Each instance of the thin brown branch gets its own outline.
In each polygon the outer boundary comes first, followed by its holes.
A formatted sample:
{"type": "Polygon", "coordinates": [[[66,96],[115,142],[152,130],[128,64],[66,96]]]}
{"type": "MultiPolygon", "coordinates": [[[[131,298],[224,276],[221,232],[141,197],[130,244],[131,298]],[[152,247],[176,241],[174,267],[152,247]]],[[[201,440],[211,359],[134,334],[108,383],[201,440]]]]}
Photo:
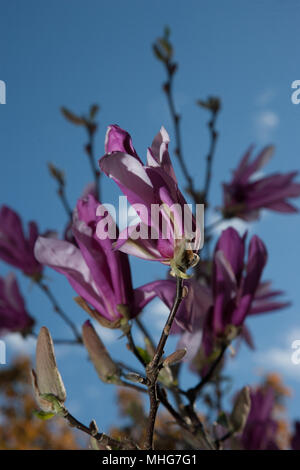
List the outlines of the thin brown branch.
{"type": "Polygon", "coordinates": [[[58,188],[57,193],[61,201],[66,213],[70,220],[72,222],[73,212],[67,198],[65,190],[65,185],[62,185],[58,188]]]}
{"type": "Polygon", "coordinates": [[[87,434],[96,440],[109,450],[111,449],[116,450],[138,450],[138,446],[131,441],[118,441],[103,433],[96,432],[90,427],[86,426],[79,421],[68,412],[64,417],[69,423],[71,426],[76,428],[87,434]]]}
{"type": "Polygon", "coordinates": [[[173,82],[174,74],[176,69],[173,64],[167,62],[165,63],[168,80],[164,85],[163,89],[166,95],[170,113],[173,122],[176,144],[176,150],[175,152],[183,174],[186,180],[187,184],[187,191],[193,198],[196,203],[199,199],[199,193],[195,190],[193,180],[189,173],[188,169],[183,156],[182,145],[181,133],[180,126],[180,121],[181,117],[176,111],[174,99],[173,88],[173,82]]]}
{"type": "Polygon", "coordinates": [[[88,135],[89,139],[88,143],[86,146],[86,150],[90,164],[91,170],[94,178],[95,186],[96,198],[99,202],[101,197],[100,190],[100,172],[98,168],[95,160],[94,141],[94,136],[96,128],[91,124],[90,126],[87,126],[88,135]]]}
{"type": "Polygon", "coordinates": [[[146,367],[146,363],[145,361],[139,352],[136,346],[132,336],[131,327],[129,326],[125,334],[128,340],[128,346],[129,350],[133,352],[133,353],[137,359],[143,366],[144,367],[146,367]]]}
{"type": "Polygon", "coordinates": [[[211,366],[208,372],[198,384],[184,393],[190,400],[192,404],[194,403],[199,393],[203,388],[204,386],[210,382],[218,366],[221,362],[224,356],[225,352],[227,348],[227,344],[224,344],[222,347],[220,352],[218,356],[211,366]]]}
{"type": "Polygon", "coordinates": [[[37,284],[40,288],[45,294],[51,303],[55,312],[61,317],[66,324],[70,327],[73,332],[76,339],[77,343],[81,344],[82,342],[81,334],[79,332],[76,326],[73,322],[68,316],[62,309],[59,304],[54,295],[47,285],[40,280],[37,284]]]}
{"type": "Polygon", "coordinates": [[[214,157],[218,134],[215,127],[218,114],[220,107],[211,108],[211,118],[208,123],[208,126],[210,134],[210,144],[209,149],[206,160],[206,173],[204,187],[203,196],[204,204],[208,204],[209,191],[211,183],[212,173],[212,169],[213,157],[214,157]]]}
{"type": "Polygon", "coordinates": [[[150,402],[150,406],[149,419],[145,442],[144,446],[145,450],[153,449],[153,439],[155,423],[159,404],[157,381],[160,368],[160,362],[164,352],[164,348],[170,332],[171,327],[183,297],[183,280],[177,276],[176,281],[176,294],[174,302],[162,333],[154,355],[151,361],[146,367],[146,371],[148,382],[148,391],[150,402]]]}

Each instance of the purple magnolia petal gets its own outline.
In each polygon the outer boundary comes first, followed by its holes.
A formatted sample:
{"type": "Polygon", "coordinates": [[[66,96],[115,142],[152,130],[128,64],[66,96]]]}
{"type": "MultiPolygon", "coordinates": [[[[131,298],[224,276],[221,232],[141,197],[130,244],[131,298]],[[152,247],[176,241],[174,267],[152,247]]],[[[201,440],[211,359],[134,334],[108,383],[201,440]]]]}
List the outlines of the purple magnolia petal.
{"type": "Polygon", "coordinates": [[[229,262],[226,258],[223,251],[218,250],[215,254],[214,258],[216,271],[217,275],[217,281],[221,282],[225,284],[225,288],[228,292],[230,297],[236,293],[237,289],[237,280],[234,272],[229,262]]]}
{"type": "MultiPolygon", "coordinates": [[[[100,168],[105,174],[113,179],[117,183],[121,190],[127,197],[130,204],[142,204],[149,208],[150,208],[152,203],[155,203],[152,184],[148,176],[142,163],[133,156],[125,153],[115,152],[117,153],[108,154],[102,157],[99,161],[100,168]]],[[[143,222],[148,223],[148,218],[143,222]]]]}
{"type": "MultiPolygon", "coordinates": [[[[84,200],[79,200],[77,204],[78,214],[78,219],[85,222],[88,226],[74,221],[74,230],[82,231],[84,236],[83,238],[87,243],[86,261],[92,272],[93,272],[92,266],[96,265],[92,258],[96,258],[101,255],[101,259],[105,265],[101,267],[99,263],[96,267],[97,274],[93,275],[95,281],[97,282],[95,275],[99,280],[99,269],[103,270],[101,276],[105,279],[100,281],[100,286],[108,282],[114,295],[115,304],[131,304],[133,293],[131,273],[127,255],[119,251],[113,250],[113,244],[115,240],[108,236],[102,239],[97,231],[97,224],[104,218],[111,228],[114,227],[114,231],[117,235],[117,230],[115,222],[104,206],[101,206],[91,194],[84,200]],[[105,215],[101,216],[97,215],[97,210],[101,207],[105,209],[100,212],[105,215]],[[91,238],[91,240],[86,239],[85,235],[91,238]],[[93,253],[95,249],[96,254],[93,253]]],[[[84,254],[85,247],[82,251],[84,254]]],[[[81,233],[78,233],[79,238],[81,233]]],[[[103,293],[104,297],[107,294],[103,293]]]]}
{"type": "Polygon", "coordinates": [[[33,252],[34,244],[38,234],[37,226],[35,222],[29,222],[29,233],[28,240],[25,236],[23,231],[22,222],[18,214],[8,207],[2,206],[0,213],[0,258],[9,264],[22,270],[26,274],[30,276],[40,273],[42,268],[35,258],[33,252]]]}
{"type": "Polygon", "coordinates": [[[176,285],[173,281],[163,280],[148,283],[134,290],[134,312],[138,313],[152,300],[156,297],[159,297],[165,304],[169,309],[173,302],[176,291],[176,285]]]}
{"type": "Polygon", "coordinates": [[[81,199],[85,199],[86,198],[90,195],[93,195],[96,199],[97,195],[97,190],[95,181],[89,183],[85,186],[81,195],[81,199]]]}
{"type": "Polygon", "coordinates": [[[257,290],[261,277],[264,268],[267,261],[267,251],[265,246],[262,240],[258,236],[254,235],[251,239],[249,246],[248,255],[247,272],[244,285],[243,291],[243,295],[249,294],[254,295],[257,290]]]}
{"type": "Polygon", "coordinates": [[[148,149],[147,158],[147,162],[149,166],[155,167],[159,166],[171,177],[173,181],[177,184],[175,173],[172,165],[168,150],[168,146],[170,139],[168,134],[164,127],[161,127],[160,131],[155,137],[152,143],[151,148],[148,149]]]}
{"type": "MultiPolygon", "coordinates": [[[[176,282],[172,280],[160,280],[149,283],[142,287],[142,292],[146,299],[152,297],[149,301],[154,297],[158,297],[166,305],[169,310],[172,308],[176,294],[176,282]]],[[[193,311],[187,301],[189,294],[188,292],[187,297],[182,301],[175,318],[175,322],[172,327],[171,334],[176,334],[183,330],[181,329],[191,330],[193,325],[192,320],[193,311]],[[177,325],[181,328],[178,330],[177,325]]],[[[140,302],[145,302],[140,296],[139,292],[140,302]]]]}
{"type": "Polygon", "coordinates": [[[186,348],[187,352],[182,361],[183,362],[190,362],[193,360],[197,353],[201,344],[202,336],[202,330],[198,330],[192,333],[188,332],[184,332],[180,338],[176,348],[181,349],[186,348]]]}
{"type": "Polygon", "coordinates": [[[234,175],[233,181],[239,181],[242,177],[243,174],[246,169],[250,158],[254,148],[253,144],[252,146],[249,147],[249,148],[244,155],[241,160],[236,170],[235,169],[233,173],[234,175]]]}
{"type": "Polygon", "coordinates": [[[142,223],[138,223],[137,225],[128,227],[121,232],[117,241],[114,245],[114,250],[119,250],[126,254],[131,255],[147,260],[154,261],[159,260],[163,261],[167,261],[167,259],[161,255],[160,251],[155,245],[155,240],[158,244],[158,235],[154,241],[147,239],[139,238],[135,239],[131,238],[134,231],[140,233],[148,233],[148,225],[142,223]]]}
{"type": "Polygon", "coordinates": [[[273,390],[269,386],[268,388],[252,390],[250,395],[251,399],[251,406],[246,425],[241,438],[241,442],[244,448],[248,450],[265,450],[278,448],[275,441],[275,437],[278,424],[273,418],[273,412],[276,404],[273,390]]]}
{"type": "Polygon", "coordinates": [[[299,212],[299,209],[291,204],[285,201],[277,201],[269,204],[265,204],[264,207],[271,210],[278,212],[285,213],[295,213],[299,212]]]}
{"type": "Polygon", "coordinates": [[[253,300],[260,281],[263,270],[267,260],[267,253],[265,245],[259,237],[253,236],[249,245],[248,256],[248,260],[245,278],[242,289],[242,297],[238,306],[238,307],[234,313],[232,320],[233,324],[238,326],[242,324],[251,307],[251,304],[253,300]]]}
{"type": "Polygon", "coordinates": [[[114,247],[124,252],[148,259],[156,260],[166,264],[171,264],[175,257],[175,239],[178,231],[186,239],[192,238],[193,246],[192,250],[196,253],[201,243],[200,228],[196,227],[195,219],[191,216],[191,233],[185,233],[186,226],[182,227],[184,217],[179,217],[179,207],[182,211],[187,204],[178,188],[168,152],[169,137],[163,127],[154,140],[152,147],[148,151],[148,166],[143,165],[133,148],[129,134],[114,125],[109,130],[107,137],[106,150],[111,151],[100,159],[99,164],[102,171],[116,182],[139,215],[141,222],[133,229],[129,227],[128,231],[132,233],[138,228],[148,227],[155,230],[157,238],[151,232],[151,237],[137,237],[139,241],[129,233],[124,237],[120,237],[114,247]],[[152,215],[153,205],[161,207],[163,221],[157,220],[152,215]],[[175,203],[179,206],[174,212],[174,221],[169,218],[175,203]],[[163,223],[166,224],[169,234],[164,237],[163,223]],[[140,213],[137,205],[144,209],[140,213]]]}
{"type": "Polygon", "coordinates": [[[274,146],[267,146],[262,150],[254,160],[247,168],[244,172],[242,178],[243,179],[247,179],[262,168],[262,167],[266,165],[273,155],[275,148],[274,146]]]}
{"type": "Polygon", "coordinates": [[[247,234],[246,232],[242,238],[235,229],[230,227],[225,230],[222,233],[217,244],[216,251],[222,251],[226,259],[229,263],[234,273],[236,279],[239,281],[241,274],[243,270],[244,263],[245,245],[245,239],[247,234]]]}
{"type": "Polygon", "coordinates": [[[131,155],[140,160],[133,146],[132,141],[130,134],[121,128],[117,125],[110,125],[107,130],[105,141],[105,153],[120,152],[131,155]]]}
{"type": "Polygon", "coordinates": [[[249,348],[253,350],[255,349],[254,342],[252,335],[250,331],[247,327],[246,325],[243,325],[241,332],[241,338],[244,339],[244,340],[249,347],[249,348]]]}
{"type": "Polygon", "coordinates": [[[41,263],[46,265],[65,275],[71,285],[77,293],[89,303],[103,316],[109,320],[115,319],[115,312],[106,310],[90,271],[79,249],[74,245],[68,242],[64,241],[39,237],[35,245],[35,256],[41,263]]]}
{"type": "Polygon", "coordinates": [[[108,310],[111,310],[114,303],[115,295],[113,289],[109,267],[107,258],[103,249],[102,250],[92,237],[92,233],[84,223],[85,222],[80,221],[73,226],[73,233],[79,247],[81,253],[91,273],[91,275],[99,293],[101,294],[102,299],[108,310]]]}
{"type": "Polygon", "coordinates": [[[252,305],[248,315],[254,315],[258,314],[271,312],[283,309],[292,306],[291,302],[271,302],[261,301],[257,301],[253,303],[252,304],[252,305]]]}
{"type": "Polygon", "coordinates": [[[300,196],[300,184],[293,181],[298,172],[295,171],[284,174],[277,173],[265,177],[255,178],[255,174],[269,159],[272,155],[274,147],[270,146],[264,149],[250,164],[249,161],[251,150],[246,153],[235,172],[231,183],[223,185],[224,193],[224,212],[226,217],[239,217],[245,220],[254,220],[259,218],[259,211],[264,208],[284,213],[293,213],[299,210],[288,202],[288,199],[300,196]]]}
{"type": "Polygon", "coordinates": [[[28,313],[26,309],[24,300],[20,292],[15,275],[13,273],[9,273],[5,278],[0,278],[0,334],[4,334],[10,332],[15,332],[17,331],[24,332],[33,326],[34,321],[28,313]]]}

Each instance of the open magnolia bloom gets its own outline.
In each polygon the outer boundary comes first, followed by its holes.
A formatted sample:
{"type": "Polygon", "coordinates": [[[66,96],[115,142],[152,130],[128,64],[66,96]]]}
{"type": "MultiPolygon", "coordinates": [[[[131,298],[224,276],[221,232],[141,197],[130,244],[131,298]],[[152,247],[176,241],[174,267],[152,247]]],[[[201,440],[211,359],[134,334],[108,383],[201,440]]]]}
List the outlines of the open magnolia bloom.
{"type": "Polygon", "coordinates": [[[221,235],[215,249],[213,267],[213,305],[208,311],[204,325],[203,332],[203,344],[205,352],[207,356],[212,353],[216,340],[231,340],[237,335],[243,324],[247,315],[249,314],[259,286],[262,273],[267,260],[267,253],[265,245],[259,237],[253,236],[250,241],[249,245],[247,262],[244,261],[245,255],[245,245],[246,233],[242,238],[234,228],[227,228],[221,235]]]}
{"type": "MultiPolygon", "coordinates": [[[[122,319],[128,320],[138,315],[147,303],[156,297],[156,285],[161,288],[168,287],[167,281],[160,281],[156,284],[150,283],[150,289],[148,284],[135,289],[133,288],[128,257],[125,253],[113,249],[114,238],[107,237],[102,239],[97,236],[97,226],[104,216],[96,216],[97,210],[101,205],[91,194],[86,198],[78,201],[72,228],[73,234],[78,246],[64,240],[61,240],[39,237],[35,246],[35,256],[40,262],[49,266],[66,276],[71,285],[80,297],[79,304],[102,325],[113,328],[118,328],[122,319]]],[[[105,220],[110,219],[110,228],[114,227],[117,234],[115,223],[104,208],[101,212],[105,215],[105,220]]]]}
{"type": "MultiPolygon", "coordinates": [[[[213,294],[210,288],[204,285],[199,280],[193,279],[185,281],[184,285],[188,288],[188,292],[182,303],[176,316],[171,330],[171,334],[179,335],[179,340],[177,348],[187,348],[187,353],[182,362],[189,362],[191,370],[197,373],[207,361],[207,357],[204,350],[201,347],[203,335],[203,331],[208,327],[209,319],[212,316],[214,299],[213,294]]],[[[253,298],[247,317],[255,315],[274,312],[290,306],[290,302],[278,301],[277,297],[285,293],[280,290],[272,290],[270,281],[260,282],[253,298]]],[[[175,286],[170,285],[168,289],[164,288],[161,293],[157,287],[157,294],[169,308],[172,304],[172,299],[175,293],[175,286]]],[[[250,331],[244,321],[240,329],[239,343],[244,340],[248,346],[253,349],[255,348],[253,339],[250,331]]],[[[210,332],[206,332],[206,340],[209,341],[209,347],[215,343],[210,332]]]]}
{"type": "Polygon", "coordinates": [[[246,153],[241,160],[237,168],[233,173],[233,177],[230,183],[223,184],[224,198],[224,205],[222,209],[225,218],[238,217],[247,221],[258,219],[260,210],[267,209],[283,213],[294,213],[299,210],[289,202],[289,199],[300,196],[300,184],[293,181],[299,172],[296,171],[284,174],[277,173],[266,177],[256,177],[257,172],[268,162],[272,155],[274,150],[274,146],[269,146],[264,148],[254,160],[250,162],[252,146],[246,153]]]}
{"type": "Polygon", "coordinates": [[[171,266],[171,273],[187,279],[186,270],[198,262],[198,252],[203,243],[201,231],[203,212],[201,207],[197,207],[196,219],[179,189],[168,151],[169,136],[163,126],[157,135],[147,153],[147,165],[144,165],[133,147],[130,135],[116,124],[108,127],[106,136],[105,147],[106,154],[100,159],[99,164],[102,171],[116,182],[141,219],[136,225],[127,228],[121,232],[114,247],[123,252],[148,260],[156,260],[171,266]]]}

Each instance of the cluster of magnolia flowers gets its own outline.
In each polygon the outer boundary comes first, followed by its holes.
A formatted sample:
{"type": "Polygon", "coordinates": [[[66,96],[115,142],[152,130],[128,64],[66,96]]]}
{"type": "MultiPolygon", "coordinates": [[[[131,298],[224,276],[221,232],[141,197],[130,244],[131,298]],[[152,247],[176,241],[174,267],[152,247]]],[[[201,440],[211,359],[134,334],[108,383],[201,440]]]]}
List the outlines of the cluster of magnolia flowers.
{"type": "MultiPolygon", "coordinates": [[[[247,234],[241,236],[232,226],[223,231],[218,239],[211,259],[199,260],[199,251],[203,242],[203,234],[191,211],[187,214],[192,230],[188,231],[182,221],[182,211],[186,211],[187,203],[179,188],[168,150],[169,136],[163,127],[147,151],[147,163],[144,164],[134,149],[130,135],[118,126],[113,125],[108,128],[105,143],[105,154],[99,161],[100,170],[114,180],[132,205],[139,204],[150,211],[140,211],[138,224],[125,228],[120,234],[115,226],[116,238],[98,238],[97,228],[103,219],[114,225],[114,221],[106,210],[99,211],[100,203],[91,187],[78,201],[65,239],[59,239],[51,232],[40,234],[34,221],[29,224],[28,235],[24,233],[20,216],[10,208],[3,206],[0,213],[0,259],[18,269],[38,283],[44,279],[44,266],[48,266],[65,276],[77,295],[76,301],[93,319],[105,327],[122,329],[140,314],[146,305],[157,296],[171,310],[176,294],[176,278],[182,279],[185,292],[171,329],[171,334],[179,336],[178,350],[187,349],[183,361],[188,363],[191,370],[203,378],[215,357],[237,337],[253,348],[253,340],[246,323],[249,316],[280,310],[290,303],[276,300],[283,292],[272,289],[270,282],[264,279],[263,275],[267,260],[267,250],[263,241],[254,234],[247,243],[247,234]],[[148,261],[157,261],[169,267],[171,276],[137,287],[133,286],[129,256],[136,256],[148,261]],[[162,206],[162,216],[158,221],[149,216],[152,204],[162,206]],[[140,233],[147,228],[155,237],[132,237],[133,233],[140,233]],[[162,223],[168,224],[170,238],[162,237],[162,223]]],[[[224,201],[221,213],[224,219],[236,217],[249,221],[257,219],[262,209],[290,213],[298,211],[289,200],[300,195],[300,184],[293,181],[297,172],[260,177],[254,177],[271,156],[273,148],[268,146],[256,158],[251,160],[252,148],[247,152],[234,172],[231,182],[223,185],[224,201]]],[[[271,417],[273,393],[247,389],[241,392],[236,402],[237,410],[234,420],[239,416],[236,431],[244,429],[241,441],[244,448],[274,447],[275,443],[270,438],[275,425],[271,417]]],[[[25,335],[32,332],[34,321],[27,309],[14,274],[10,273],[6,278],[0,278],[0,334],[18,331],[25,335]]],[[[89,322],[83,326],[82,337],[101,378],[106,381],[109,376],[118,380],[119,372],[89,322]],[[99,353],[103,357],[99,365],[99,353]]],[[[50,384],[42,384],[43,396],[51,392],[64,402],[66,394],[62,385],[58,391],[50,384]]],[[[39,372],[43,368],[40,364],[34,381],[38,390],[39,372]]]]}

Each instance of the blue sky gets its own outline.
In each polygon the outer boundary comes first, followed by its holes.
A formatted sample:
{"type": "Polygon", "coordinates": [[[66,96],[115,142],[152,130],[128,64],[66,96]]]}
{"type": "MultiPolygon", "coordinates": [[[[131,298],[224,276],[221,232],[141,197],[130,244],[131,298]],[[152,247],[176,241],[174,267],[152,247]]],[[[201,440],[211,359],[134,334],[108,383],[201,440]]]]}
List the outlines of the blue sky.
{"type": "MultiPolygon", "coordinates": [[[[169,0],[148,2],[139,0],[106,2],[102,1],[54,0],[50,2],[34,0],[20,1],[13,0],[1,3],[0,20],[0,78],[7,84],[7,105],[0,105],[0,137],[1,173],[0,200],[19,211],[26,221],[36,219],[41,229],[60,228],[65,224],[65,214],[55,195],[55,184],[48,175],[47,162],[51,161],[66,171],[68,196],[73,205],[91,178],[90,171],[83,149],[85,138],[83,130],[66,123],[58,109],[64,105],[78,112],[85,112],[92,102],[101,104],[100,129],[96,139],[97,155],[102,156],[106,126],[116,122],[131,133],[137,150],[142,157],[161,125],[165,126],[173,139],[172,125],[161,87],[165,73],[152,54],[151,45],[167,23],[171,27],[179,68],[175,81],[177,107],[182,115],[184,154],[197,184],[203,183],[208,141],[205,112],[195,106],[195,100],[213,94],[221,96],[223,107],[217,124],[220,135],[214,165],[214,178],[211,190],[213,206],[221,203],[220,181],[227,181],[242,154],[252,142],[258,147],[271,143],[276,144],[276,154],[265,171],[286,171],[299,168],[300,142],[300,107],[291,103],[291,82],[300,78],[297,50],[299,39],[299,1],[263,0],[250,2],[233,0],[173,2],[169,0]]],[[[285,311],[252,319],[250,325],[256,344],[256,353],[243,348],[236,360],[230,362],[228,369],[235,377],[235,387],[258,381],[262,371],[278,370],[294,391],[289,404],[290,416],[300,416],[296,399],[300,391],[300,366],[293,365],[290,360],[292,339],[300,339],[299,248],[299,216],[286,216],[268,213],[263,216],[261,222],[250,227],[250,231],[261,236],[269,249],[269,261],[265,274],[294,304],[285,311]]],[[[106,430],[117,417],[114,402],[114,388],[100,384],[86,356],[79,348],[60,347],[57,358],[68,390],[68,404],[71,412],[84,421],[95,417],[100,427],[106,430]]],[[[47,324],[57,337],[65,335],[65,328],[38,291],[20,276],[23,293],[28,295],[28,308],[38,319],[38,325],[47,324]]],[[[63,277],[48,271],[49,282],[67,311],[80,326],[87,316],[73,303],[74,293],[63,277]]],[[[135,286],[166,275],[165,267],[132,259],[135,286]]],[[[116,202],[119,193],[111,180],[102,178],[103,202],[116,202]]],[[[157,336],[159,329],[152,325],[161,321],[162,309],[157,303],[143,315],[157,336]]],[[[115,358],[124,350],[124,342],[106,331],[105,338],[115,358]]],[[[9,361],[18,348],[32,351],[33,343],[22,344],[13,337],[8,342],[9,361]]],[[[0,272],[4,274],[10,269],[1,262],[0,272]]],[[[175,161],[175,169],[183,184],[180,170],[175,161]]],[[[171,341],[169,350],[177,344],[171,341]]]]}

